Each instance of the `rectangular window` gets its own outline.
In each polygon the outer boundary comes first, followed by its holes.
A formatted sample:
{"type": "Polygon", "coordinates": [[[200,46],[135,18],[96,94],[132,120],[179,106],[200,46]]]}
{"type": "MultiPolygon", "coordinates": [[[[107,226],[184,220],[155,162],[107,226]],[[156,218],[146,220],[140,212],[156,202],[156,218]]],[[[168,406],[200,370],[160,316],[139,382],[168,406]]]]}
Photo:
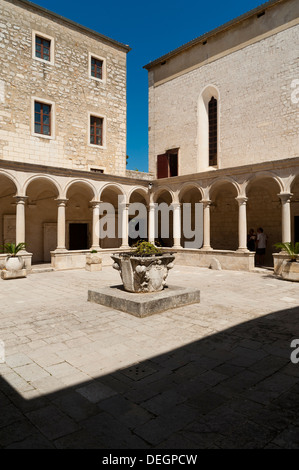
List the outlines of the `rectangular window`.
{"type": "Polygon", "coordinates": [[[48,136],[51,136],[51,105],[36,101],[35,100],[34,107],[34,131],[36,134],[40,134],[48,136]]]}
{"type": "Polygon", "coordinates": [[[95,145],[103,146],[103,118],[94,116],[90,116],[90,144],[95,145]]]}
{"type": "Polygon", "coordinates": [[[91,57],[91,76],[98,79],[102,80],[103,76],[103,61],[92,56],[91,57]]]}
{"type": "Polygon", "coordinates": [[[172,150],[168,150],[165,154],[159,155],[158,154],[157,161],[157,179],[164,178],[178,176],[178,150],[180,149],[170,149],[172,150]]]}
{"type": "Polygon", "coordinates": [[[45,60],[50,62],[51,58],[50,55],[51,45],[51,41],[42,37],[38,36],[36,36],[35,41],[35,56],[40,59],[45,60]]]}
{"type": "Polygon", "coordinates": [[[104,169],[96,168],[92,168],[91,166],[90,170],[91,172],[103,174],[104,173],[104,169]]]}

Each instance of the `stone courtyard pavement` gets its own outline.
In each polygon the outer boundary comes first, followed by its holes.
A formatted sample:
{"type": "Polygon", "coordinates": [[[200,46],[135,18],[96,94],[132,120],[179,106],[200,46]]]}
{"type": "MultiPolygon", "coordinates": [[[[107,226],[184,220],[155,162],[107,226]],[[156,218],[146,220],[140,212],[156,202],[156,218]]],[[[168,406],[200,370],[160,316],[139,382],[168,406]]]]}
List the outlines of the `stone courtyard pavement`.
{"type": "Polygon", "coordinates": [[[87,289],[120,284],[119,274],[111,268],[104,268],[102,272],[93,273],[82,270],[33,274],[24,279],[5,281],[0,280],[0,339],[5,344],[5,362],[0,363],[0,448],[184,449],[219,448],[299,448],[299,364],[291,362],[291,341],[299,337],[299,284],[276,279],[269,270],[252,273],[217,271],[200,268],[176,266],[169,275],[169,284],[200,287],[201,302],[142,319],[92,303],[87,302],[87,289]]]}

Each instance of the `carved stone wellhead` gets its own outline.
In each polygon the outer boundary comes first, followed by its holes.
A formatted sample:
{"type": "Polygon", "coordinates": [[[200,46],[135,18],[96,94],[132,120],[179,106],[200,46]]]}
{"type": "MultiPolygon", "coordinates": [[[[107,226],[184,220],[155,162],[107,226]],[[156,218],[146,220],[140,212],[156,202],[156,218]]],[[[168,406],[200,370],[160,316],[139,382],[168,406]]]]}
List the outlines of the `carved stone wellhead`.
{"type": "Polygon", "coordinates": [[[136,256],[129,253],[118,253],[110,257],[114,260],[113,268],[119,271],[126,291],[138,293],[143,292],[152,292],[161,291],[166,285],[166,280],[169,271],[174,265],[175,256],[171,253],[167,253],[160,255],[144,257],[136,256]]]}

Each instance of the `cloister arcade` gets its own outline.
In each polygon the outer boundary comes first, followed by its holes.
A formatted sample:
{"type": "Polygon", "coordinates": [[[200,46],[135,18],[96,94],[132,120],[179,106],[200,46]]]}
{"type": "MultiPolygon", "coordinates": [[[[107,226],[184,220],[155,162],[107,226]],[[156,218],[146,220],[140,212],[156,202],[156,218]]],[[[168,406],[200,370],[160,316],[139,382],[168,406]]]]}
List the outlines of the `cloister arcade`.
{"type": "MultiPolygon", "coordinates": [[[[31,264],[50,263],[58,269],[79,267],[71,261],[75,254],[85,255],[90,249],[99,250],[108,255],[111,251],[128,249],[136,240],[130,237],[130,223],[135,216],[131,209],[135,203],[141,203],[145,208],[142,224],[146,231],[144,238],[180,253],[188,264],[187,253],[197,251],[197,260],[205,259],[207,264],[212,256],[223,254],[232,259],[248,258],[247,235],[250,228],[262,227],[268,238],[265,264],[272,266],[274,246],[278,241],[299,241],[299,166],[287,170],[283,167],[274,172],[270,169],[259,171],[258,165],[255,171],[227,175],[218,171],[216,178],[212,172],[190,176],[151,181],[151,189],[148,181],[126,178],[97,175],[92,178],[85,174],[71,175],[24,171],[16,169],[0,169],[0,245],[10,242],[25,242],[29,261],[27,267],[31,264]],[[201,242],[189,251],[185,243],[193,239],[186,236],[183,224],[187,203],[190,217],[190,233],[194,232],[196,225],[201,224],[203,233],[201,242]],[[116,236],[103,238],[98,229],[100,220],[104,228],[110,216],[114,219],[116,236]],[[156,207],[162,203],[171,209],[167,214],[169,231],[166,237],[162,230],[161,212],[156,213],[156,207]],[[102,209],[105,202],[114,207],[114,214],[107,215],[102,209]],[[58,254],[69,261],[55,265],[55,258],[58,254]],[[202,212],[197,212],[196,204],[201,202],[202,212]]],[[[253,254],[247,268],[252,269],[254,258],[253,254]]]]}

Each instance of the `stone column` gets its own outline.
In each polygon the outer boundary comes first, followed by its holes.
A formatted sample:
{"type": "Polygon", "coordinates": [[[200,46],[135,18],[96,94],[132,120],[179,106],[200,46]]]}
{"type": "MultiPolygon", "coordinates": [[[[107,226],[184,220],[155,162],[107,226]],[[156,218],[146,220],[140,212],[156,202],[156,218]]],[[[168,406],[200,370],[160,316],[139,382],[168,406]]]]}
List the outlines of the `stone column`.
{"type": "Polygon", "coordinates": [[[291,218],[290,201],[293,195],[292,193],[280,193],[278,195],[281,201],[282,207],[282,242],[285,243],[291,242],[291,218]]]}
{"type": "Polygon", "coordinates": [[[25,243],[25,205],[27,198],[27,196],[15,196],[16,200],[16,242],[17,246],[20,243],[25,243]]]}
{"type": "Polygon", "coordinates": [[[129,247],[129,240],[128,225],[129,221],[128,220],[129,208],[129,204],[127,203],[122,203],[120,205],[122,213],[121,216],[121,225],[122,243],[121,248],[124,249],[128,249],[129,247]]]}
{"type": "Polygon", "coordinates": [[[56,200],[58,204],[57,227],[57,246],[56,251],[66,251],[66,222],[65,211],[66,207],[67,199],[56,199],[56,200]]]}
{"type": "Polygon", "coordinates": [[[91,202],[93,211],[92,232],[92,244],[91,249],[96,251],[100,250],[99,237],[100,236],[99,231],[99,227],[100,207],[100,202],[98,201],[93,201],[91,202]]]}
{"type": "Polygon", "coordinates": [[[181,243],[181,204],[179,203],[174,203],[172,204],[173,212],[173,242],[174,240],[173,248],[182,248],[181,243]]]}
{"type": "Polygon", "coordinates": [[[148,225],[148,241],[153,244],[155,243],[155,203],[150,203],[148,207],[149,208],[148,225]]]}
{"type": "Polygon", "coordinates": [[[211,200],[206,199],[208,200],[202,200],[203,206],[203,225],[204,223],[203,231],[203,244],[202,249],[205,250],[212,250],[212,249],[210,245],[210,210],[211,200]]]}
{"type": "Polygon", "coordinates": [[[238,196],[236,199],[238,203],[239,207],[238,227],[239,237],[239,246],[237,251],[244,252],[245,252],[249,251],[247,247],[247,220],[246,205],[248,198],[244,196],[238,196]]]}

